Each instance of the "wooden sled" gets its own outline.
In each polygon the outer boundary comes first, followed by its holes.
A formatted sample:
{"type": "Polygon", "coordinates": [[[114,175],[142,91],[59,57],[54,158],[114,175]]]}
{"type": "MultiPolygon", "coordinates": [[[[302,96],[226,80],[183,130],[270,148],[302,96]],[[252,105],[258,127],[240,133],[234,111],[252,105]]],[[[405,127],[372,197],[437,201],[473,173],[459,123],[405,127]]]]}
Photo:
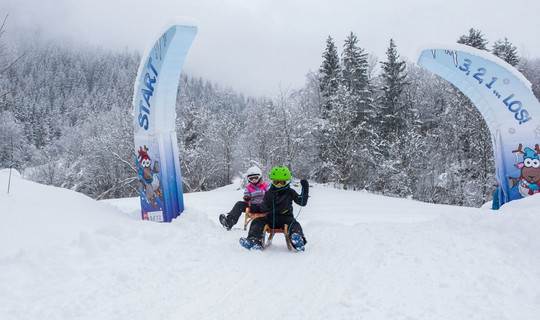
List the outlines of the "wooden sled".
{"type": "Polygon", "coordinates": [[[250,207],[246,208],[244,226],[244,230],[247,230],[247,227],[250,222],[256,218],[265,216],[265,213],[251,213],[249,208],[250,207]]]}
{"type": "Polygon", "coordinates": [[[264,250],[265,249],[271,245],[273,238],[276,233],[280,233],[284,234],[287,247],[289,251],[293,250],[293,247],[288,234],[288,226],[289,225],[285,224],[283,229],[273,229],[267,224],[264,228],[262,240],[262,245],[264,250]]]}

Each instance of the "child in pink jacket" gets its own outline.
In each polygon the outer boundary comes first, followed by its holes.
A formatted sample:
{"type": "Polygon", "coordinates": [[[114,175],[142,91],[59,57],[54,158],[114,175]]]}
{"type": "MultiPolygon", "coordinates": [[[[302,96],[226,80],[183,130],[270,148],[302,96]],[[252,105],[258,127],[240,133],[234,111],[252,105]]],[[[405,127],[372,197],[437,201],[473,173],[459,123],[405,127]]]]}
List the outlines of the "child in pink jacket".
{"type": "Polygon", "coordinates": [[[249,168],[246,174],[248,183],[244,191],[243,201],[238,201],[228,214],[221,214],[219,217],[220,223],[229,231],[238,221],[242,213],[249,207],[251,213],[262,213],[261,206],[264,196],[264,195],[268,188],[268,183],[263,180],[261,170],[256,166],[249,168]]]}

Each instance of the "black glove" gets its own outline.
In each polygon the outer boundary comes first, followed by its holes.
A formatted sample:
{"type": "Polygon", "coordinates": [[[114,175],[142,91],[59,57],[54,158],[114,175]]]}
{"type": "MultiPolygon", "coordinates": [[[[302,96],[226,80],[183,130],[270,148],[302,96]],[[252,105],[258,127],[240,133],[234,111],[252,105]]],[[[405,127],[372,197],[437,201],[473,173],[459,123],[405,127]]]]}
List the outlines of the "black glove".
{"type": "Polygon", "coordinates": [[[309,190],[309,184],[307,180],[303,179],[300,182],[300,183],[302,186],[302,192],[304,196],[308,196],[309,190]]]}

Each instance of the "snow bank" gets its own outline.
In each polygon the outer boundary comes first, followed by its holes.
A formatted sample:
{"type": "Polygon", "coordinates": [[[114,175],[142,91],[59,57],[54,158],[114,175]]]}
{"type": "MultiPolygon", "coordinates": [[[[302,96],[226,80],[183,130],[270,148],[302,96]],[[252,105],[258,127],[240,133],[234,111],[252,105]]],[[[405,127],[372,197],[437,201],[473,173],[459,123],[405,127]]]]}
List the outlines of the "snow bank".
{"type": "MultiPolygon", "coordinates": [[[[0,201],[4,204],[0,234],[3,245],[0,253],[0,319],[244,319],[442,319],[533,319],[540,313],[539,228],[540,196],[508,203],[498,211],[427,204],[409,200],[391,198],[313,185],[309,205],[295,211],[309,241],[304,253],[288,252],[283,238],[277,235],[271,247],[265,252],[250,252],[239,246],[238,239],[246,234],[240,223],[228,233],[218,224],[217,215],[228,211],[242,195],[242,190],[235,186],[228,186],[214,191],[186,194],[186,211],[169,225],[138,220],[138,198],[96,201],[71,191],[40,185],[15,177],[9,194],[0,189],[0,201]]],[[[0,186],[7,186],[7,171],[0,171],[0,186]]]]}

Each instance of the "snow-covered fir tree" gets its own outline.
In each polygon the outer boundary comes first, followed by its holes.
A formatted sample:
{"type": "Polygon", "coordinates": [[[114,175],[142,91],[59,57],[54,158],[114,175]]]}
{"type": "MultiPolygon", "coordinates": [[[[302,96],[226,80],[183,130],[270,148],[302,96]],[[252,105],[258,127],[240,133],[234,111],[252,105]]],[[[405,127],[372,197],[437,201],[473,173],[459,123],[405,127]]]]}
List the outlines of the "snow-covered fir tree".
{"type": "Polygon", "coordinates": [[[326,48],[323,54],[323,61],[319,70],[321,78],[320,81],[320,90],[322,94],[323,102],[322,104],[325,109],[321,110],[323,118],[329,109],[328,100],[335,94],[338,88],[342,78],[340,61],[336,46],[331,36],[328,36],[326,43],[326,48]]]}
{"type": "Polygon", "coordinates": [[[471,28],[468,35],[463,35],[456,41],[459,43],[463,44],[482,50],[489,51],[487,48],[488,40],[484,39],[484,35],[480,32],[482,31],[472,28],[471,28]]]}
{"type": "Polygon", "coordinates": [[[375,172],[376,160],[380,154],[379,138],[376,131],[376,114],[373,96],[373,89],[370,77],[370,68],[368,60],[368,55],[358,44],[357,37],[352,31],[345,41],[342,55],[343,75],[342,86],[348,97],[345,107],[353,109],[348,113],[353,117],[352,127],[349,138],[351,140],[350,147],[356,146],[355,152],[351,152],[351,157],[355,158],[356,164],[354,172],[347,181],[347,184],[357,188],[364,188],[372,182],[371,175],[375,172]]]}
{"type": "Polygon", "coordinates": [[[332,37],[328,36],[326,43],[326,48],[322,56],[323,60],[319,72],[319,85],[321,96],[321,100],[320,121],[317,123],[318,129],[316,133],[318,142],[317,147],[317,164],[312,171],[312,175],[321,182],[328,182],[330,178],[330,155],[331,135],[329,125],[329,119],[331,115],[333,104],[342,79],[341,65],[337,49],[332,37]]]}
{"type": "Polygon", "coordinates": [[[517,54],[517,49],[505,36],[504,40],[497,40],[494,44],[492,49],[492,53],[505,61],[513,66],[517,66],[520,60],[517,54]]]}
{"type": "Polygon", "coordinates": [[[406,129],[406,111],[402,95],[407,84],[407,76],[405,72],[406,66],[405,61],[401,60],[396,47],[395,42],[391,38],[389,46],[386,52],[386,61],[381,62],[382,68],[381,74],[382,82],[382,94],[379,99],[378,116],[378,125],[381,139],[392,142],[392,144],[396,144],[396,140],[403,134],[406,129]]]}
{"type": "Polygon", "coordinates": [[[377,131],[379,138],[379,149],[382,156],[377,167],[377,188],[383,192],[396,195],[403,195],[408,193],[407,182],[405,166],[412,150],[408,149],[410,145],[408,132],[412,129],[410,104],[405,99],[404,93],[407,85],[406,62],[400,59],[395,42],[391,38],[389,46],[386,52],[386,61],[381,62],[381,93],[378,99],[377,116],[377,131]]]}

